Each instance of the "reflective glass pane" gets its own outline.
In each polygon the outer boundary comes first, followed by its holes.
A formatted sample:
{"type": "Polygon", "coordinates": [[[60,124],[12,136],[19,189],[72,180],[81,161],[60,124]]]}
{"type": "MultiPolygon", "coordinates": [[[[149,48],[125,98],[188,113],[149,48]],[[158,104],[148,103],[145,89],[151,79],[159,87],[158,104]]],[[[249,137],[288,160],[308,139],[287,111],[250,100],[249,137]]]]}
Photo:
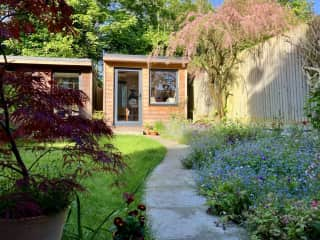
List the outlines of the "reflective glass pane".
{"type": "Polygon", "coordinates": [[[117,82],[118,86],[117,99],[117,121],[139,121],[139,71],[134,71],[118,70],[118,77],[117,82]]]}
{"type": "Polygon", "coordinates": [[[153,104],[176,104],[177,102],[177,71],[173,70],[151,70],[150,77],[150,103],[153,104]]]}

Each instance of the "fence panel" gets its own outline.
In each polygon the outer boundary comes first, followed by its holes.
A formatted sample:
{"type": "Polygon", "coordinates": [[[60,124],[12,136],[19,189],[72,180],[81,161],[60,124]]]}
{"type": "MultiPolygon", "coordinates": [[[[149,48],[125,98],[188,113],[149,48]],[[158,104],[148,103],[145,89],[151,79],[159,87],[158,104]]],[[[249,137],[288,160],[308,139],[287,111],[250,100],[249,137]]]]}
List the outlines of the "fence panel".
{"type": "MultiPolygon", "coordinates": [[[[241,62],[238,69],[237,78],[232,89],[228,104],[228,117],[232,119],[238,119],[248,121],[269,121],[280,120],[288,123],[305,121],[304,109],[304,105],[308,90],[307,81],[302,69],[303,61],[298,51],[297,45],[305,35],[306,29],[304,25],[284,35],[275,37],[254,48],[247,51],[241,54],[241,62]]],[[[194,103],[195,107],[194,116],[208,116],[214,111],[212,98],[206,96],[209,92],[208,90],[207,77],[203,74],[196,77],[194,85],[194,103]]]]}

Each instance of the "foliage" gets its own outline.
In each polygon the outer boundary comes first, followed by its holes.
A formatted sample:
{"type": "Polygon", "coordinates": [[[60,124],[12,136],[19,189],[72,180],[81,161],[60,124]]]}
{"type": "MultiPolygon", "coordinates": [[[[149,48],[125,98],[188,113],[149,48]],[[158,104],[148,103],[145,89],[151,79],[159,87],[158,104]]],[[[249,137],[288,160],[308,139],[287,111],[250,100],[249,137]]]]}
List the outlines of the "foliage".
{"type": "Polygon", "coordinates": [[[320,209],[317,199],[310,202],[296,201],[285,201],[279,204],[279,199],[276,199],[271,193],[263,203],[259,204],[254,210],[247,222],[247,226],[251,234],[251,240],[264,239],[306,239],[315,240],[320,238],[320,209]]]}
{"type": "Polygon", "coordinates": [[[191,127],[192,125],[190,121],[184,118],[186,117],[183,116],[174,114],[170,116],[170,120],[167,122],[163,122],[161,121],[155,122],[154,126],[156,127],[162,137],[170,139],[173,139],[181,143],[187,143],[191,140],[191,136],[195,133],[195,130],[191,127]]]}
{"type": "MultiPolygon", "coordinates": [[[[67,3],[74,9],[71,18],[73,22],[74,28],[72,36],[61,33],[53,34],[49,31],[41,24],[33,24],[36,31],[34,35],[23,34],[20,42],[13,39],[6,41],[7,53],[18,55],[37,56],[72,57],[89,57],[99,61],[103,49],[109,52],[114,52],[136,54],[146,54],[161,44],[167,47],[170,33],[177,31],[188,14],[192,11],[199,13],[207,13],[213,11],[210,1],[206,0],[171,0],[143,1],[121,0],[114,1],[106,0],[67,0],[67,3]]],[[[278,2],[291,9],[301,19],[308,19],[311,11],[311,7],[306,0],[279,0],[278,2]]]]}
{"type": "Polygon", "coordinates": [[[126,215],[124,219],[118,216],[114,220],[115,229],[113,233],[113,239],[116,240],[124,240],[128,239],[137,240],[144,240],[145,234],[145,216],[144,211],[145,213],[146,209],[145,205],[141,204],[140,204],[134,209],[131,208],[130,204],[134,201],[134,197],[132,194],[126,193],[124,195],[125,200],[127,204],[127,210],[126,215]]]}
{"type": "Polygon", "coordinates": [[[236,181],[233,182],[230,181],[226,182],[216,182],[216,186],[204,193],[210,197],[207,203],[209,206],[208,213],[224,217],[226,215],[226,221],[232,221],[238,223],[243,222],[245,212],[248,211],[251,202],[249,194],[246,190],[243,190],[243,186],[238,186],[242,184],[236,181]]]}
{"type": "Polygon", "coordinates": [[[41,24],[34,24],[37,33],[32,35],[22,34],[20,42],[13,39],[6,41],[7,50],[9,54],[39,56],[72,57],[89,57],[97,61],[100,60],[102,51],[135,54],[144,54],[148,53],[156,46],[160,43],[167,43],[170,33],[176,30],[189,11],[196,10],[198,4],[207,7],[208,1],[200,1],[201,3],[193,3],[192,0],[171,0],[143,1],[121,0],[114,1],[108,0],[67,0],[67,3],[74,9],[71,18],[74,26],[72,35],[67,35],[63,33],[52,34],[41,24]]]}
{"type": "Polygon", "coordinates": [[[1,42],[5,39],[12,38],[19,38],[22,32],[29,34],[34,32],[34,21],[45,25],[50,32],[60,32],[62,29],[69,28],[72,24],[70,17],[72,13],[71,7],[67,5],[65,1],[53,1],[49,3],[45,1],[34,0],[16,1],[5,0],[1,2],[0,7],[1,16],[0,23],[0,30],[1,28],[0,36],[1,42]],[[52,13],[49,16],[48,13],[52,13]]]}
{"type": "Polygon", "coordinates": [[[304,0],[278,0],[279,3],[291,9],[298,18],[303,20],[305,21],[310,20],[310,19],[312,16],[312,9],[313,3],[312,1],[304,0]]]}
{"type": "Polygon", "coordinates": [[[28,56],[34,56],[57,57],[82,57],[87,56],[75,42],[75,36],[62,33],[58,33],[54,34],[49,32],[46,28],[42,28],[39,32],[31,35],[25,33],[21,38],[21,40],[11,39],[5,42],[7,50],[10,54],[28,56]]]}
{"type": "Polygon", "coordinates": [[[154,123],[154,129],[160,133],[161,132],[165,131],[166,126],[165,125],[162,121],[158,121],[154,123]]]}
{"type": "Polygon", "coordinates": [[[265,135],[260,127],[253,125],[244,125],[239,123],[231,122],[226,122],[222,124],[212,125],[208,130],[200,132],[199,134],[194,134],[190,141],[192,150],[191,154],[181,161],[186,168],[202,168],[207,162],[209,158],[214,158],[216,151],[222,150],[227,146],[231,146],[241,141],[246,140],[255,140],[265,135]]]}
{"type": "MultiPolygon", "coordinates": [[[[0,218],[15,219],[29,217],[34,217],[42,215],[51,215],[66,209],[73,200],[73,195],[71,193],[84,189],[81,186],[71,179],[65,178],[58,178],[54,179],[45,179],[39,182],[35,182],[29,186],[25,186],[24,182],[18,180],[15,185],[8,183],[7,186],[2,189],[0,193],[0,218]]],[[[3,182],[1,182],[3,187],[3,182]]]]}
{"type": "Polygon", "coordinates": [[[73,24],[73,34],[66,34],[62,32],[58,33],[52,33],[42,24],[37,23],[33,25],[37,32],[31,35],[27,34],[22,34],[19,41],[14,39],[10,39],[6,42],[7,50],[11,54],[31,56],[41,56],[64,57],[89,57],[97,60],[102,51],[102,44],[99,38],[99,24],[102,24],[107,16],[105,10],[99,2],[95,0],[67,0],[68,4],[73,7],[73,12],[70,18],[73,24]]]}
{"type": "MultiPolygon", "coordinates": [[[[80,115],[64,114],[69,112],[68,107],[72,106],[83,107],[88,98],[82,91],[55,87],[53,83],[46,80],[44,76],[35,76],[31,73],[14,71],[6,60],[7,56],[3,55],[5,60],[0,69],[0,167],[4,176],[0,179],[2,184],[1,195],[3,204],[0,209],[0,216],[7,218],[17,218],[35,216],[52,213],[65,208],[70,202],[75,191],[82,189],[79,183],[80,178],[90,175],[92,171],[118,172],[123,166],[120,153],[110,144],[101,149],[96,138],[104,135],[112,137],[112,130],[101,121],[85,119],[80,115]],[[35,170],[34,168],[45,155],[54,151],[54,149],[47,149],[43,154],[37,155],[36,153],[45,149],[42,145],[27,146],[29,141],[41,141],[48,142],[56,139],[64,139],[68,141],[67,145],[63,147],[63,154],[59,160],[63,162],[64,171],[60,176],[52,177],[35,170]],[[33,163],[28,168],[21,153],[22,149],[30,147],[34,155],[33,163]],[[93,162],[87,162],[90,158],[93,162]],[[8,180],[2,181],[3,177],[8,180]]],[[[9,38],[19,38],[21,33],[32,34],[34,22],[45,24],[50,32],[57,32],[70,28],[70,21],[71,8],[63,1],[48,1],[29,0],[25,1],[6,1],[1,4],[0,37],[1,42],[0,49],[3,53],[2,41],[9,38]]]]}
{"type": "Polygon", "coordinates": [[[205,14],[193,13],[189,14],[181,29],[172,35],[168,49],[167,54],[171,55],[180,53],[183,55],[193,59],[194,65],[207,73],[210,81],[213,95],[215,98],[215,104],[217,115],[220,119],[225,116],[227,99],[230,94],[230,87],[232,86],[234,75],[234,68],[239,62],[238,56],[240,51],[249,46],[264,39],[278,34],[288,27],[288,17],[290,14],[280,5],[273,1],[261,0],[257,1],[247,0],[228,0],[214,12],[209,12],[205,14]]]}
{"type": "MultiPolygon", "coordinates": [[[[317,239],[319,235],[319,212],[318,207],[320,184],[320,158],[318,153],[320,145],[319,138],[315,132],[307,132],[299,128],[288,128],[281,131],[260,130],[252,134],[235,134],[238,140],[227,142],[228,135],[220,134],[213,131],[211,137],[199,135],[190,158],[196,163],[191,165],[197,170],[197,180],[201,193],[207,197],[210,213],[223,216],[223,220],[229,220],[239,223],[245,223],[252,239],[317,239]],[[221,139],[211,145],[209,140],[217,138],[221,139]],[[199,155],[203,159],[197,164],[199,155]]],[[[235,129],[230,136],[234,136],[235,129]]]]}
{"type": "Polygon", "coordinates": [[[304,69],[307,75],[309,87],[309,93],[308,100],[306,105],[306,109],[307,115],[310,119],[312,124],[315,128],[320,129],[320,46],[319,42],[320,34],[320,16],[316,16],[310,23],[307,31],[306,38],[300,45],[304,59],[305,63],[304,64],[304,69]]]}
{"type": "MultiPolygon", "coordinates": [[[[135,192],[135,202],[143,202],[144,186],[146,178],[157,165],[163,160],[166,153],[166,149],[160,143],[155,140],[141,136],[125,135],[118,135],[111,139],[104,137],[98,140],[101,146],[112,143],[122,154],[127,167],[123,173],[115,175],[102,173],[96,173],[89,178],[83,179],[82,184],[87,190],[79,193],[81,205],[81,219],[83,235],[83,239],[90,239],[95,240],[111,238],[110,228],[113,224],[113,217],[118,214],[124,216],[123,192],[135,192]],[[95,237],[92,234],[96,232],[95,237]]],[[[72,202],[71,209],[71,214],[65,228],[63,240],[73,239],[78,227],[77,218],[76,204],[72,202]]],[[[55,161],[55,156],[49,155],[42,160],[41,168],[51,167],[55,161]]],[[[54,169],[61,169],[57,166],[53,166],[52,171],[57,171],[54,169]]],[[[23,152],[26,156],[30,154],[29,161],[32,155],[28,152],[23,152]]]]}
{"type": "Polygon", "coordinates": [[[103,111],[95,111],[93,114],[93,119],[96,119],[103,120],[104,116],[104,115],[103,111]]]}

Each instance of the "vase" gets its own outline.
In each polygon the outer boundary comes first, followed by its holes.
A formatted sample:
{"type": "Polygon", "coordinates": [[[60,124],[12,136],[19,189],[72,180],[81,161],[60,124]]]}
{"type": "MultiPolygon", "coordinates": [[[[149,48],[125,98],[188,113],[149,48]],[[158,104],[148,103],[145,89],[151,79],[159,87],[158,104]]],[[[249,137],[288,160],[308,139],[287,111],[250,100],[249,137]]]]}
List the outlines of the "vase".
{"type": "Polygon", "coordinates": [[[0,219],[0,239],[3,240],[61,240],[65,220],[66,216],[67,210],[54,215],[19,219],[0,219]]]}

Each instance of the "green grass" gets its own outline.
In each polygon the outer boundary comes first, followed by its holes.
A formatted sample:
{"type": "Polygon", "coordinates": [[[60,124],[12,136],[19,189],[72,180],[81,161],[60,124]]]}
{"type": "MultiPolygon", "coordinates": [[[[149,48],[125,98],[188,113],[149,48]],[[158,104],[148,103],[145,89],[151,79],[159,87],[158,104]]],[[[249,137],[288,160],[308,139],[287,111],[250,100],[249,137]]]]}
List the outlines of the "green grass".
{"type": "MultiPolygon", "coordinates": [[[[137,136],[121,135],[114,138],[112,142],[124,155],[128,166],[125,172],[119,175],[114,175],[103,173],[96,174],[86,179],[81,183],[86,187],[87,191],[80,194],[81,206],[81,219],[84,232],[84,239],[89,239],[92,230],[96,229],[101,222],[113,211],[123,208],[123,192],[132,192],[136,190],[138,186],[141,186],[135,194],[136,204],[141,203],[144,189],[143,185],[146,175],[159,164],[165,156],[166,150],[163,146],[154,140],[141,136],[137,136]]],[[[76,239],[69,236],[77,235],[77,222],[76,205],[74,202],[71,207],[71,215],[65,229],[64,239],[76,239]]],[[[57,152],[44,159],[43,171],[51,172],[52,171],[57,172],[61,166],[54,160],[61,158],[61,153],[57,152]]],[[[108,230],[112,224],[108,221],[103,227],[95,239],[110,239],[111,236],[108,230]]],[[[101,144],[105,143],[110,140],[105,138],[100,140],[101,144]]],[[[31,159],[31,153],[24,152],[29,155],[25,159],[31,159]]],[[[58,144],[56,147],[59,148],[58,144]]]]}

